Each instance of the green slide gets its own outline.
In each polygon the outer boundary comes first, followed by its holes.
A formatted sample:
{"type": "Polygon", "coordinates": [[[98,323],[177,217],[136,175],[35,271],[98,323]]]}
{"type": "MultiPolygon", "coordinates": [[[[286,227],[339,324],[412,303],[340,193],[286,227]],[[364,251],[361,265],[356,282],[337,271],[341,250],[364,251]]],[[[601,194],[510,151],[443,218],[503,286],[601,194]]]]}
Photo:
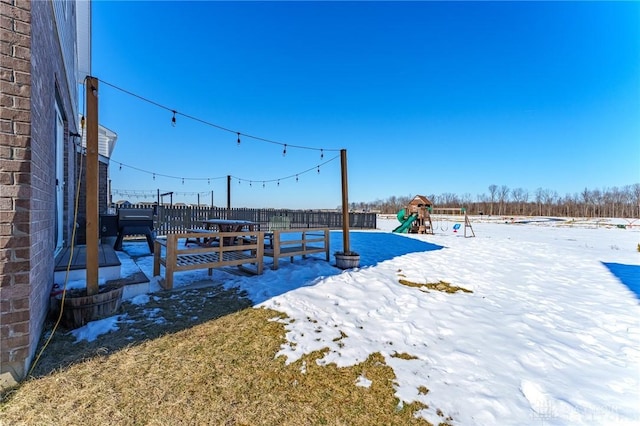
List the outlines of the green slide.
{"type": "Polygon", "coordinates": [[[417,213],[412,214],[404,220],[405,214],[405,208],[404,210],[399,211],[397,215],[398,220],[402,223],[391,232],[398,233],[407,233],[407,232],[411,225],[418,217],[417,213]]]}

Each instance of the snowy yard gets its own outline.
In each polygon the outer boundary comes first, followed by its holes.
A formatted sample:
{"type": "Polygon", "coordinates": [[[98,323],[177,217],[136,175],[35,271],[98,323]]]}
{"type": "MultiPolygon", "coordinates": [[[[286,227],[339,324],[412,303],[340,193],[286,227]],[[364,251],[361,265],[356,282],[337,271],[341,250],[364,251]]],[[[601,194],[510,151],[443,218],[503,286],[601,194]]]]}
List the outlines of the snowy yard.
{"type": "MultiPolygon", "coordinates": [[[[348,366],[363,362],[371,353],[380,352],[396,374],[396,394],[401,404],[417,400],[430,407],[417,414],[435,424],[443,420],[434,407],[453,417],[455,425],[533,424],[570,425],[583,424],[636,424],[640,423],[640,252],[640,229],[636,226],[625,229],[615,226],[629,221],[610,221],[608,226],[588,221],[577,222],[547,221],[525,223],[477,222],[472,223],[477,238],[465,238],[447,222],[436,223],[436,235],[399,235],[390,233],[398,221],[381,219],[378,231],[351,233],[351,248],[361,254],[361,269],[341,271],[318,258],[283,263],[277,272],[267,268],[262,276],[246,277],[215,270],[213,281],[245,290],[257,308],[266,307],[286,313],[287,342],[276,355],[285,355],[289,363],[315,350],[330,348],[320,363],[348,366]],[[472,291],[447,293],[425,286],[442,281],[472,291]]],[[[205,270],[176,274],[174,286],[178,288],[207,278],[205,270]]],[[[145,243],[125,243],[125,252],[136,257],[146,252],[145,243]]],[[[137,257],[137,263],[148,276],[152,276],[152,256],[137,257]]],[[[342,233],[334,232],[331,240],[332,252],[341,249],[342,233]]],[[[354,386],[370,386],[368,378],[363,375],[354,386]]],[[[123,253],[123,268],[132,261],[123,253]]],[[[152,280],[152,291],[160,291],[158,284],[152,280]]]]}

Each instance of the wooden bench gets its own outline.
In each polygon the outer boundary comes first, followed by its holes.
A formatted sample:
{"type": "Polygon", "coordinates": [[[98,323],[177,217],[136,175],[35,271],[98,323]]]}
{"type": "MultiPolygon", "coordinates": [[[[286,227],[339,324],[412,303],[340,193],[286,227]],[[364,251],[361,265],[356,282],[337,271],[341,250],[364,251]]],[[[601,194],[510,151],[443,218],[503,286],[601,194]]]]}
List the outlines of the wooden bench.
{"type": "Polygon", "coordinates": [[[190,232],[171,234],[167,235],[166,239],[155,239],[153,276],[160,276],[161,270],[161,265],[165,267],[165,278],[160,280],[161,287],[168,290],[173,288],[173,277],[175,272],[202,269],[208,269],[208,275],[212,276],[212,269],[227,266],[237,266],[255,274],[262,274],[263,268],[264,234],[259,231],[244,231],[240,232],[221,232],[213,233],[217,241],[216,245],[210,245],[180,248],[179,244],[180,240],[195,239],[202,236],[202,232],[190,232]],[[249,269],[244,265],[252,265],[249,269]]]}
{"type": "Polygon", "coordinates": [[[278,269],[278,261],[280,257],[289,257],[292,263],[295,255],[305,257],[310,254],[321,253],[325,253],[326,261],[330,261],[329,246],[329,228],[302,228],[298,229],[273,230],[272,245],[264,248],[264,256],[272,257],[274,261],[272,270],[278,269]],[[300,238],[296,238],[299,234],[300,238]]]}

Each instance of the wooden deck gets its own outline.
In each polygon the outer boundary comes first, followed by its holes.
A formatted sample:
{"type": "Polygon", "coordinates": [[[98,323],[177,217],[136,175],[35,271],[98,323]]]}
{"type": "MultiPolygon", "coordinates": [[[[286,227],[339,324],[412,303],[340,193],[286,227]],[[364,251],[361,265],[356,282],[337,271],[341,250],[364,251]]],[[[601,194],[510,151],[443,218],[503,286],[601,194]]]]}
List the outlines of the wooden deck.
{"type": "MultiPolygon", "coordinates": [[[[100,245],[98,254],[99,268],[107,267],[120,266],[121,263],[112,246],[105,244],[100,245]]],[[[70,270],[75,270],[86,269],[86,245],[79,245],[74,247],[73,255],[70,270]]],[[[66,271],[68,266],[71,253],[71,247],[65,247],[56,258],[55,267],[55,272],[66,271]]]]}

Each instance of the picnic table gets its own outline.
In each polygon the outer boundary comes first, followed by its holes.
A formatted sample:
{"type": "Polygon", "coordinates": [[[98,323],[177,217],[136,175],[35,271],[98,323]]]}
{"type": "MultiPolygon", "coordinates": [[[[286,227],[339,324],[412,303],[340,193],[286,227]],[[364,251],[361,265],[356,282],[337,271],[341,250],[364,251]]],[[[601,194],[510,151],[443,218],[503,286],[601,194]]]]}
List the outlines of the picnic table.
{"type": "Polygon", "coordinates": [[[245,220],[219,219],[207,219],[202,221],[203,225],[206,230],[216,230],[220,232],[240,232],[244,230],[253,231],[259,227],[259,223],[245,220]]]}
{"type": "MultiPolygon", "coordinates": [[[[221,232],[225,233],[230,232],[254,231],[259,229],[259,223],[245,220],[219,219],[207,219],[202,221],[204,229],[191,229],[187,231],[194,233],[195,232],[203,234],[201,239],[197,237],[194,241],[195,243],[202,246],[211,246],[217,243],[219,238],[215,235],[221,232]]],[[[224,237],[224,244],[229,245],[233,243],[235,239],[234,237],[224,237]]],[[[188,238],[184,243],[187,244],[193,240],[188,238]]]]}

